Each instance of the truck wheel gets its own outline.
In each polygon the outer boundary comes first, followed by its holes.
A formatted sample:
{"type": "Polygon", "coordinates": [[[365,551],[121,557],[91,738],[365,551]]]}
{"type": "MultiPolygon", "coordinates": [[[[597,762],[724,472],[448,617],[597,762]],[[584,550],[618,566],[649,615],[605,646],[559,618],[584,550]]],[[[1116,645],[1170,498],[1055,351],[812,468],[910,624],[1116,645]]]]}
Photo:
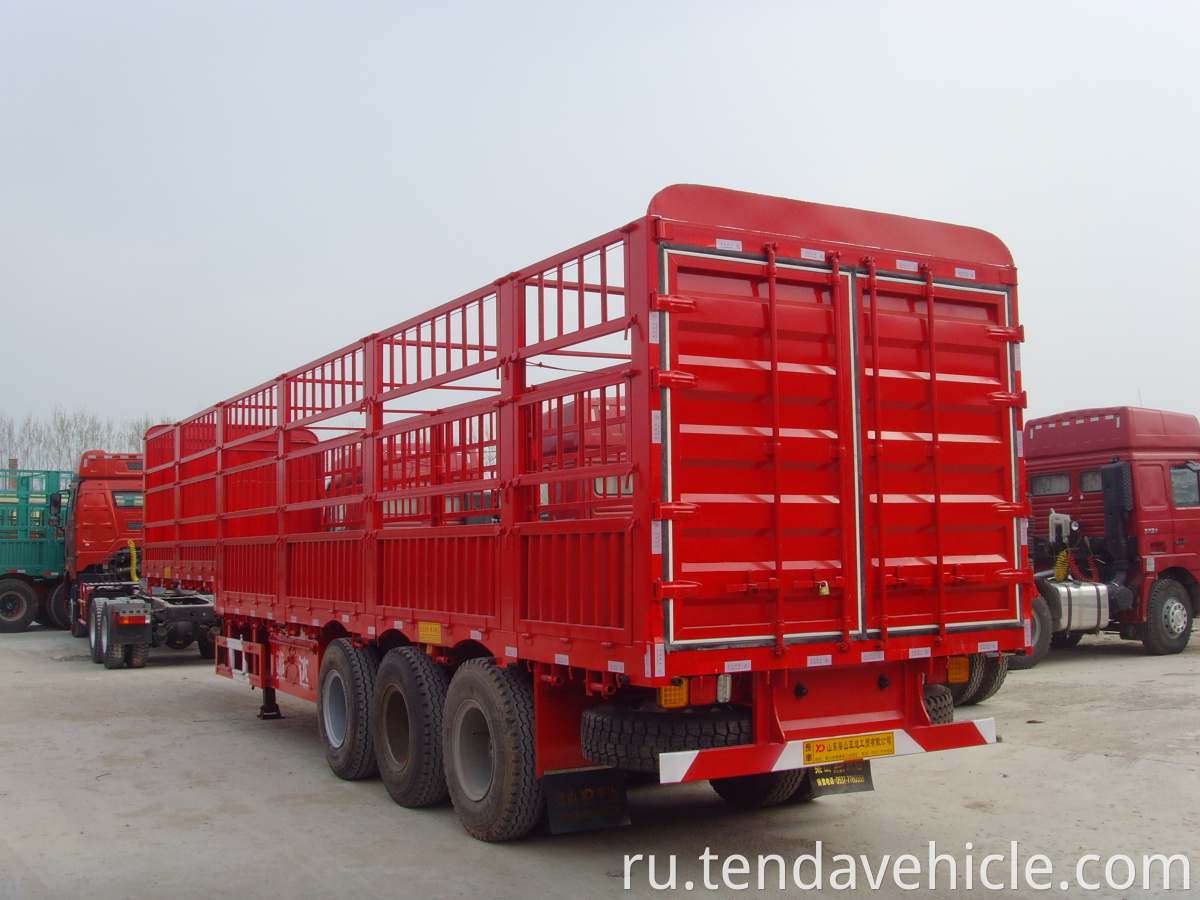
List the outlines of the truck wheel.
{"type": "Polygon", "coordinates": [[[967,705],[979,690],[984,675],[984,657],[981,653],[968,654],[969,671],[968,678],[965,682],[948,684],[955,706],[967,705]]]}
{"type": "Polygon", "coordinates": [[[146,666],[151,648],[149,644],[133,644],[125,646],[125,662],[131,668],[142,668],[146,666]]]}
{"type": "Polygon", "coordinates": [[[1050,646],[1052,623],[1050,612],[1045,598],[1039,594],[1032,599],[1031,648],[1027,654],[1022,656],[1018,655],[1013,656],[1008,665],[1008,669],[1024,670],[1034,668],[1046,655],[1050,646]]]}
{"type": "Polygon", "coordinates": [[[353,646],[349,638],[339,638],[328,645],[321,664],[317,692],[317,716],[319,733],[324,745],[328,765],[338,777],[348,780],[364,779],[377,774],[370,718],[377,664],[375,656],[366,648],[353,646]]]}
{"type": "Polygon", "coordinates": [[[112,614],[106,607],[101,616],[101,634],[102,660],[106,669],[117,669],[124,668],[126,664],[126,645],[114,642],[112,631],[112,614]]]}
{"type": "Polygon", "coordinates": [[[64,582],[59,582],[47,596],[45,603],[47,615],[50,621],[54,626],[64,630],[70,630],[70,619],[68,605],[69,600],[64,582]]]}
{"type": "Polygon", "coordinates": [[[48,607],[48,598],[45,598],[38,603],[33,621],[38,624],[45,626],[52,625],[48,607]]]}
{"type": "Polygon", "coordinates": [[[1069,649],[1078,645],[1083,636],[1083,632],[1060,632],[1051,635],[1050,646],[1053,649],[1069,649]]]}
{"type": "Polygon", "coordinates": [[[950,689],[945,685],[933,684],[924,686],[924,705],[932,725],[947,724],[953,722],[954,712],[954,702],[950,689]]]}
{"type": "Polygon", "coordinates": [[[807,769],[794,769],[750,775],[715,779],[710,779],[710,784],[716,793],[729,804],[739,807],[753,809],[775,806],[788,800],[800,789],[805,780],[807,769]]]}
{"type": "Polygon", "coordinates": [[[792,794],[787,798],[786,802],[790,804],[798,804],[811,802],[815,797],[812,778],[813,769],[807,768],[803,770],[804,776],[800,784],[792,794]]]}
{"type": "Polygon", "coordinates": [[[375,754],[381,777],[390,796],[401,806],[419,808],[443,802],[448,796],[443,758],[442,739],[443,715],[449,681],[445,669],[414,647],[400,647],[387,652],[379,666],[371,715],[374,724],[375,754]]]}
{"type": "Polygon", "coordinates": [[[203,660],[211,660],[215,658],[215,638],[210,634],[206,637],[197,638],[196,643],[199,653],[199,657],[203,660]]]}
{"type": "Polygon", "coordinates": [[[34,620],[39,606],[37,595],[33,588],[25,582],[17,579],[5,579],[0,582],[0,633],[16,633],[25,631],[34,620]]]}
{"type": "Polygon", "coordinates": [[[541,780],[536,776],[533,689],[527,672],[498,667],[489,659],[473,659],[461,664],[449,685],[443,723],[443,750],[446,781],[453,805],[464,828],[477,839],[493,842],[515,839],[530,833],[541,817],[545,805],[541,780]]]}
{"type": "Polygon", "coordinates": [[[88,605],[87,618],[87,634],[90,654],[93,663],[102,663],[104,656],[103,652],[102,617],[103,605],[94,601],[88,605]]]}
{"type": "Polygon", "coordinates": [[[659,769],[659,754],[666,752],[736,746],[752,743],[752,726],[750,710],[742,707],[729,707],[682,712],[647,712],[609,703],[587,708],[581,717],[581,741],[583,755],[592,762],[629,771],[657,773],[659,769]]]}
{"type": "Polygon", "coordinates": [[[1160,655],[1179,653],[1187,646],[1192,626],[1191,600],[1183,585],[1171,578],[1160,578],[1154,585],[1148,602],[1147,615],[1143,637],[1143,645],[1150,654],[1160,655]]]}
{"type": "Polygon", "coordinates": [[[989,699],[996,694],[1005,681],[1008,669],[1008,657],[1002,654],[997,656],[982,656],[982,670],[979,685],[975,693],[956,704],[962,706],[977,704],[989,699]]]}

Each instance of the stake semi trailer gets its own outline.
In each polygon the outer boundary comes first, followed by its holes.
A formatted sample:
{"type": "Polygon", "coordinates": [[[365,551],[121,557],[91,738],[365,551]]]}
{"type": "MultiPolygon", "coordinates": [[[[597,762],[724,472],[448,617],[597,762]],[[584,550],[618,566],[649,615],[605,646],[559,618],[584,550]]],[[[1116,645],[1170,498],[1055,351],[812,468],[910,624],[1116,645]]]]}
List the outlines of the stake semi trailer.
{"type": "Polygon", "coordinates": [[[64,573],[63,544],[49,521],[49,497],[70,479],[70,473],[50,470],[21,470],[12,462],[12,468],[0,471],[0,633],[22,632],[37,618],[41,621],[49,617],[49,599],[61,586],[64,573]]]}
{"type": "Polygon", "coordinates": [[[531,830],[548,802],[555,830],[569,829],[577,800],[618,794],[603,778],[618,770],[656,772],[664,783],[707,779],[731,803],[758,806],[811,796],[810,766],[992,743],[992,720],[952,722],[948,659],[1025,651],[1020,584],[1031,582],[1024,551],[1015,270],[1001,241],[975,229],[684,184],[658,193],[643,218],[318,360],[174,425],[152,428],[146,436],[146,574],[152,583],[211,590],[223,619],[216,670],[263,690],[262,716],[276,715],[275,691],[315,701],[326,757],[335,774],[352,780],[378,772],[397,803],[416,808],[450,797],[467,831],[484,840],[513,839],[531,830]],[[594,774],[602,788],[572,789],[594,774]]]}

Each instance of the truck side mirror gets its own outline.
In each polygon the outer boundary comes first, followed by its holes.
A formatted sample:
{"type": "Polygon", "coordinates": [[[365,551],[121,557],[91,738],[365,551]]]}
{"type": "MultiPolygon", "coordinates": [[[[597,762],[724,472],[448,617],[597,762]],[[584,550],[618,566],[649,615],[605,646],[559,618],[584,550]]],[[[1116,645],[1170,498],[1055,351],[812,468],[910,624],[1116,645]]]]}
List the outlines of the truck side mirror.
{"type": "Polygon", "coordinates": [[[1188,460],[1185,464],[1188,469],[1195,473],[1200,473],[1200,463],[1193,461],[1188,460]]]}
{"type": "Polygon", "coordinates": [[[48,499],[48,521],[51,526],[55,527],[59,527],[61,523],[62,492],[53,492],[48,499]]]}

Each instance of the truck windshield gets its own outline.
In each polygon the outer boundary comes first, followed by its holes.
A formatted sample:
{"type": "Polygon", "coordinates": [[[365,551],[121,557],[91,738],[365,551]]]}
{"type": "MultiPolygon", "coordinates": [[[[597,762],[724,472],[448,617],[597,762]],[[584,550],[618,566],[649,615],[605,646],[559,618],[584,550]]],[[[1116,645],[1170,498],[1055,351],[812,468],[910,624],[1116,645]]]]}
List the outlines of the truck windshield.
{"type": "Polygon", "coordinates": [[[113,491],[112,495],[114,506],[119,509],[124,508],[142,508],[143,504],[143,494],[139,491],[113,491]]]}

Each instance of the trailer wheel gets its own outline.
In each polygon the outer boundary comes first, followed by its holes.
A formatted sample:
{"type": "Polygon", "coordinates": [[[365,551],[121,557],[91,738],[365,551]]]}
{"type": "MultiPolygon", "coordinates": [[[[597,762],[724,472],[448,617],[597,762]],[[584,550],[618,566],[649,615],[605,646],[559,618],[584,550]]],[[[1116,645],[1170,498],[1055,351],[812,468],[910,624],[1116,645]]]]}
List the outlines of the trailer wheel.
{"type": "Polygon", "coordinates": [[[54,626],[64,630],[70,630],[69,600],[64,582],[59,582],[46,597],[45,604],[47,617],[54,626]]]}
{"type": "Polygon", "coordinates": [[[1007,674],[1009,657],[1001,654],[997,656],[982,656],[982,671],[979,685],[975,693],[956,704],[962,706],[977,704],[989,699],[997,693],[1004,682],[1007,674]]]}
{"type": "Polygon", "coordinates": [[[381,777],[389,794],[397,804],[410,808],[419,808],[443,802],[448,796],[443,757],[442,732],[444,711],[449,680],[445,670],[416,648],[400,647],[387,652],[379,666],[371,714],[374,725],[375,753],[381,777]]]}
{"type": "Polygon", "coordinates": [[[815,794],[812,779],[812,768],[807,768],[803,770],[804,776],[800,784],[792,794],[787,798],[786,802],[790,804],[798,804],[811,802],[815,798],[815,794]]]}
{"type": "Polygon", "coordinates": [[[774,772],[714,779],[710,779],[710,785],[721,798],[733,806],[751,809],[766,808],[780,804],[790,799],[804,785],[807,769],[794,769],[774,772]]]}
{"type": "Polygon", "coordinates": [[[1160,578],[1152,589],[1147,608],[1147,619],[1143,634],[1143,645],[1148,652],[1155,655],[1175,654],[1181,652],[1188,644],[1192,627],[1191,599],[1183,585],[1171,578],[1160,578]]]}
{"type": "Polygon", "coordinates": [[[93,662],[98,664],[104,661],[102,626],[101,619],[103,611],[103,605],[94,601],[88,605],[87,614],[87,634],[90,654],[93,662]]]}
{"type": "Polygon", "coordinates": [[[368,778],[377,774],[370,717],[377,666],[376,657],[366,648],[353,646],[349,638],[340,638],[330,643],[326,649],[320,668],[317,692],[317,716],[319,733],[324,745],[328,765],[338,777],[348,780],[368,778]]]}
{"type": "Polygon", "coordinates": [[[142,668],[146,666],[151,648],[149,644],[134,644],[125,646],[125,660],[127,665],[131,668],[142,668]]]}
{"type": "Polygon", "coordinates": [[[1068,649],[1073,648],[1079,644],[1083,636],[1084,632],[1061,632],[1051,635],[1050,646],[1053,649],[1068,649]]]}
{"type": "Polygon", "coordinates": [[[497,667],[492,660],[476,658],[461,664],[449,685],[443,722],[443,747],[446,782],[453,805],[464,828],[477,839],[493,842],[515,839],[528,834],[538,822],[545,806],[541,781],[536,774],[533,687],[527,672],[497,667]]]}
{"type": "Polygon", "coordinates": [[[981,653],[968,654],[968,661],[969,667],[968,678],[964,683],[948,683],[955,706],[967,705],[979,690],[984,674],[984,657],[981,653]]]}
{"type": "Polygon", "coordinates": [[[954,703],[952,693],[946,685],[933,684],[924,686],[924,705],[933,725],[952,723],[954,715],[954,703]]]}
{"type": "Polygon", "coordinates": [[[683,712],[643,711],[609,703],[587,708],[581,717],[581,742],[583,755],[593,763],[610,766],[628,771],[659,773],[659,754],[666,752],[736,746],[752,743],[752,725],[750,709],[742,707],[721,707],[683,712]]]}
{"type": "Polygon", "coordinates": [[[1008,665],[1009,669],[1022,670],[1031,669],[1044,659],[1049,650],[1052,631],[1052,622],[1049,607],[1044,597],[1039,594],[1032,598],[1031,647],[1028,653],[1022,656],[1013,656],[1008,665]]]}
{"type": "Polygon", "coordinates": [[[16,633],[25,631],[34,620],[39,606],[37,595],[33,588],[25,582],[18,579],[5,579],[0,582],[0,633],[16,633]]]}
{"type": "Polygon", "coordinates": [[[117,669],[124,668],[126,664],[126,645],[114,642],[112,631],[112,615],[106,606],[101,617],[101,630],[102,660],[106,669],[117,669]]]}
{"type": "Polygon", "coordinates": [[[48,598],[39,601],[33,620],[36,623],[44,626],[48,626],[53,624],[50,618],[48,598]]]}

